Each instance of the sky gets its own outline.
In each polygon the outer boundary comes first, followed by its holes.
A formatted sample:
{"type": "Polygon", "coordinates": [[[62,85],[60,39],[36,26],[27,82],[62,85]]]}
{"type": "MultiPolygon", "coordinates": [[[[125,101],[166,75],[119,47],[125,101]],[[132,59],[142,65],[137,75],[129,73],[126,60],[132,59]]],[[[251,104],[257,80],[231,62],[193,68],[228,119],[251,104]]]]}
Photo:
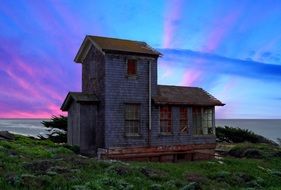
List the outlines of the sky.
{"type": "Polygon", "coordinates": [[[198,86],[203,88],[227,105],[216,108],[216,118],[272,118],[281,118],[281,0],[171,0],[167,1],[147,0],[106,0],[102,1],[94,0],[85,1],[69,0],[16,0],[10,1],[0,0],[0,118],[48,118],[62,113],[59,109],[68,91],[81,91],[81,64],[75,64],[73,60],[86,34],[145,41],[164,55],[158,61],[158,83],[167,85],[198,86]]]}

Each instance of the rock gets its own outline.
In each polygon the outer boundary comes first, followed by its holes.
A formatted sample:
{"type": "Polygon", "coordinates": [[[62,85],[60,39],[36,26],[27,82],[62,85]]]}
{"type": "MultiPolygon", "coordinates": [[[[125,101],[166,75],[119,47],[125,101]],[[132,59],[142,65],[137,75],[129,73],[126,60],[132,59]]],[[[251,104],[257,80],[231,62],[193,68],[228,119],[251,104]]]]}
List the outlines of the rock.
{"type": "Polygon", "coordinates": [[[0,131],[0,140],[15,140],[15,135],[10,133],[11,132],[5,131],[0,131]]]}
{"type": "Polygon", "coordinates": [[[273,154],[274,157],[277,157],[281,158],[281,151],[279,151],[273,154]]]}
{"type": "Polygon", "coordinates": [[[237,172],[239,173],[235,173],[234,176],[240,179],[239,180],[239,181],[236,182],[246,183],[251,181],[255,179],[254,177],[250,175],[243,172],[237,172]]]}
{"type": "Polygon", "coordinates": [[[202,189],[199,184],[195,182],[193,182],[189,183],[188,185],[186,185],[179,190],[201,190],[202,189]]]}
{"type": "Polygon", "coordinates": [[[259,185],[263,186],[265,184],[265,180],[263,178],[259,177],[257,177],[256,180],[259,185]]]}
{"type": "Polygon", "coordinates": [[[164,184],[164,187],[167,189],[177,189],[177,186],[175,181],[174,180],[170,180],[168,181],[164,184]]]}
{"type": "Polygon", "coordinates": [[[222,165],[224,164],[224,162],[219,160],[218,163],[222,165]]]}
{"type": "Polygon", "coordinates": [[[199,183],[203,182],[207,180],[206,177],[202,176],[201,174],[193,173],[189,173],[186,175],[186,179],[190,182],[195,182],[199,183]]]}
{"type": "Polygon", "coordinates": [[[49,182],[49,178],[47,178],[44,176],[39,177],[29,174],[23,174],[21,175],[20,186],[25,187],[29,189],[42,189],[42,187],[46,186],[49,182]]]}
{"type": "Polygon", "coordinates": [[[152,184],[149,189],[154,190],[160,190],[164,189],[162,185],[158,184],[152,184]]]}
{"type": "Polygon", "coordinates": [[[256,149],[232,149],[229,151],[229,155],[234,157],[241,158],[245,157],[248,158],[252,158],[259,159],[263,157],[261,151],[256,149]]]}
{"type": "Polygon", "coordinates": [[[251,180],[253,181],[250,181],[246,183],[247,187],[254,188],[256,189],[261,188],[261,187],[256,180],[251,180]]]}
{"type": "Polygon", "coordinates": [[[245,149],[244,156],[244,157],[251,158],[259,159],[262,158],[262,155],[260,151],[256,149],[247,149],[246,151],[245,149]]]}
{"type": "Polygon", "coordinates": [[[281,171],[278,171],[274,170],[270,172],[271,174],[272,175],[276,176],[281,177],[281,171]]]}
{"type": "Polygon", "coordinates": [[[123,190],[133,190],[134,188],[135,187],[131,184],[127,182],[122,179],[118,179],[114,178],[104,177],[105,178],[98,179],[87,184],[87,186],[91,189],[106,189],[123,190]]]}
{"type": "Polygon", "coordinates": [[[220,178],[224,179],[230,176],[232,174],[230,172],[226,171],[220,171],[216,173],[215,178],[220,178]]]}
{"type": "Polygon", "coordinates": [[[36,161],[29,163],[22,164],[24,165],[22,166],[26,169],[38,174],[42,174],[46,173],[46,172],[49,168],[54,166],[55,162],[51,160],[38,160],[40,161],[36,161]]]}
{"type": "Polygon", "coordinates": [[[242,158],[244,154],[244,151],[241,149],[231,149],[228,154],[231,156],[238,158],[242,158]]]}
{"type": "Polygon", "coordinates": [[[152,179],[160,179],[167,176],[167,173],[163,171],[159,170],[152,169],[146,168],[141,168],[140,171],[141,173],[148,177],[152,179]]]}
{"type": "Polygon", "coordinates": [[[88,158],[80,156],[79,157],[74,155],[75,156],[71,156],[63,157],[62,160],[66,162],[70,162],[73,163],[74,166],[77,166],[77,168],[87,166],[89,165],[89,162],[90,158],[88,158]]]}
{"type": "Polygon", "coordinates": [[[58,173],[53,171],[47,171],[46,174],[50,176],[54,176],[58,175],[58,173]]]}
{"type": "Polygon", "coordinates": [[[14,157],[18,156],[18,153],[14,150],[7,150],[7,152],[10,157],[14,157]]]}
{"type": "Polygon", "coordinates": [[[6,175],[5,178],[6,182],[12,185],[16,185],[19,184],[21,179],[19,175],[12,173],[10,173],[6,175]]]}
{"type": "Polygon", "coordinates": [[[125,175],[126,175],[130,173],[130,169],[124,166],[116,166],[114,165],[110,167],[106,170],[109,172],[113,172],[117,174],[122,176],[125,175]]]}
{"type": "Polygon", "coordinates": [[[75,185],[74,187],[73,185],[71,189],[74,190],[89,190],[89,188],[85,185],[75,185]]]}
{"type": "Polygon", "coordinates": [[[46,171],[49,172],[54,172],[58,174],[69,173],[71,172],[71,170],[65,167],[55,166],[51,167],[46,171]]]}

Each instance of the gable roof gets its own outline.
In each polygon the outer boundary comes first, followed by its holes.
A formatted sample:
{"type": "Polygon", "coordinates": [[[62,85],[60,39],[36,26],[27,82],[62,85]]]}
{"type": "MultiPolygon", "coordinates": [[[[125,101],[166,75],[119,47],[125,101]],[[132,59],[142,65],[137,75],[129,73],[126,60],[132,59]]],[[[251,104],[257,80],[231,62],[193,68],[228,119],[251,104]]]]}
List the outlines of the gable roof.
{"type": "Polygon", "coordinates": [[[63,111],[68,111],[69,107],[73,101],[80,103],[83,102],[98,102],[98,99],[95,94],[90,94],[79,92],[69,92],[66,97],[60,109],[63,111]]]}
{"type": "Polygon", "coordinates": [[[80,63],[82,62],[83,58],[83,54],[88,51],[89,47],[91,44],[95,46],[97,48],[106,53],[106,52],[111,53],[129,53],[142,55],[146,55],[156,57],[161,56],[162,54],[151,47],[146,43],[141,41],[136,41],[124,39],[111,38],[107,37],[95,36],[87,35],[84,40],[75,58],[75,62],[80,63]]]}
{"type": "Polygon", "coordinates": [[[222,106],[226,105],[224,104],[220,101],[201,88],[195,87],[170,86],[166,85],[158,85],[158,87],[157,96],[153,98],[154,102],[157,104],[165,104],[184,105],[205,106],[222,106]]]}

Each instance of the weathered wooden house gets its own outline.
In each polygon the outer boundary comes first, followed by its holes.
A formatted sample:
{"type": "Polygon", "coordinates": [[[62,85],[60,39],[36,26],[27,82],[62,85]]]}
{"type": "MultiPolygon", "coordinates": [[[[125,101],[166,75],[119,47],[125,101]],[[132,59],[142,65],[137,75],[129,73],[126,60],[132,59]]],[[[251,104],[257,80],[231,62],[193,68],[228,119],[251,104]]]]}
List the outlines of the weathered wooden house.
{"type": "Polygon", "coordinates": [[[157,60],[161,54],[144,42],[110,38],[94,36],[86,36],[75,58],[75,63],[82,63],[82,92],[69,92],[60,108],[64,111],[68,111],[68,132],[67,140],[69,145],[79,145],[81,152],[97,155],[104,158],[131,160],[171,161],[205,159],[213,157],[216,144],[215,137],[215,106],[223,106],[224,104],[212,96],[201,88],[191,87],[157,85],[157,60]]]}

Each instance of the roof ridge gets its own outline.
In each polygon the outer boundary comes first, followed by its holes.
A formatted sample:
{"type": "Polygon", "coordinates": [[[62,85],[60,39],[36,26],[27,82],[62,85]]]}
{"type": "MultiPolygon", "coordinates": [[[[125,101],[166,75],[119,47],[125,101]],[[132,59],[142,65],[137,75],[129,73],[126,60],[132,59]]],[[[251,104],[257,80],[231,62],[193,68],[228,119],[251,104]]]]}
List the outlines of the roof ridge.
{"type": "Polygon", "coordinates": [[[95,37],[108,39],[115,40],[128,41],[133,42],[142,43],[146,45],[147,45],[147,43],[143,41],[138,41],[129,39],[117,38],[109,37],[105,36],[107,37],[103,36],[89,35],[86,36],[91,37],[95,37]]]}

